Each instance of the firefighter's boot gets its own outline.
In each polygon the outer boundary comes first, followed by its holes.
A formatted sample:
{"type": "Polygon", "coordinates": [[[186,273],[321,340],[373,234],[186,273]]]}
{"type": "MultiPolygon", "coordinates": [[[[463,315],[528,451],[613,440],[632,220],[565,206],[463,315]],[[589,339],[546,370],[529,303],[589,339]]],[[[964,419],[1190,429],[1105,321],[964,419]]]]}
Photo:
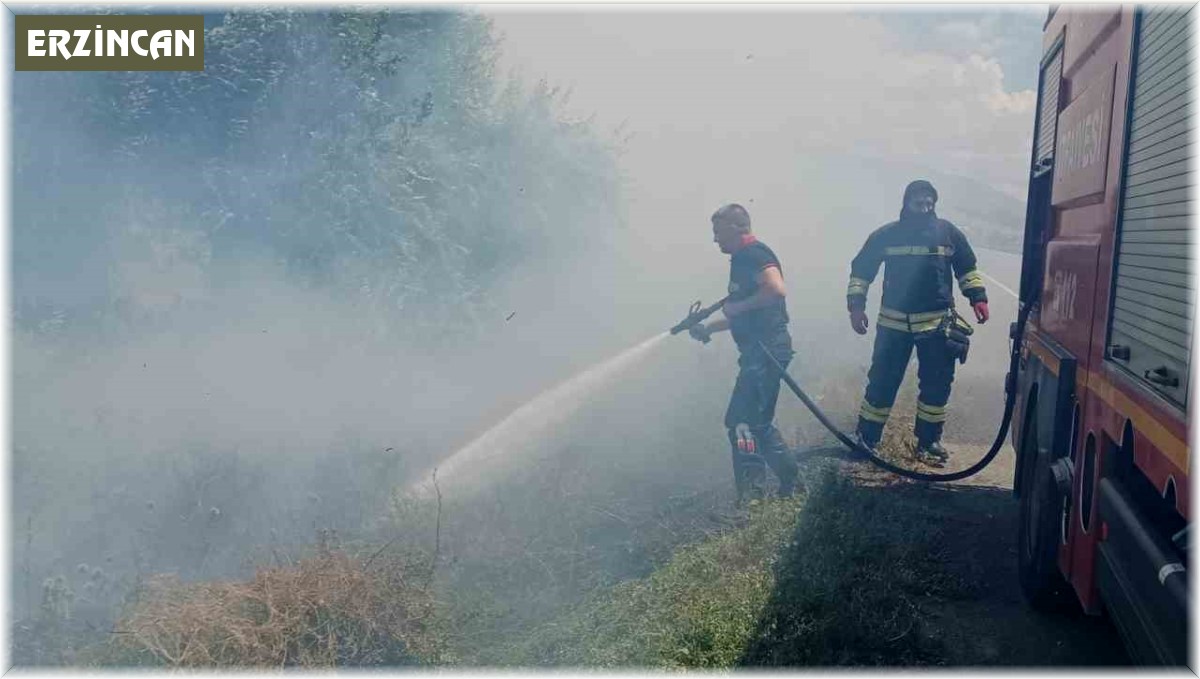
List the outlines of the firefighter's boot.
{"type": "Polygon", "coordinates": [[[797,463],[790,449],[777,428],[772,424],[753,429],[753,438],[758,444],[757,452],[762,456],[763,460],[779,480],[778,494],[782,497],[792,497],[796,490],[799,471],[797,463]]]}
{"type": "Polygon", "coordinates": [[[854,457],[861,459],[866,459],[870,455],[878,456],[878,446],[880,446],[880,441],[871,439],[860,430],[854,434],[854,443],[858,444],[857,449],[854,449],[854,457]]]}
{"type": "Polygon", "coordinates": [[[918,401],[918,410],[914,430],[917,442],[916,453],[917,458],[934,466],[943,466],[948,459],[948,453],[941,443],[941,439],[945,421],[944,406],[935,408],[918,401]],[[930,415],[931,410],[934,414],[930,415]]]}
{"type": "Polygon", "coordinates": [[[948,460],[949,453],[939,440],[935,440],[924,443],[919,443],[916,452],[916,456],[922,461],[933,466],[941,467],[945,465],[948,460]]]}
{"type": "Polygon", "coordinates": [[[915,451],[916,455],[919,460],[927,465],[935,467],[944,467],[948,459],[948,453],[940,443],[935,443],[915,451]]]}
{"type": "Polygon", "coordinates": [[[854,458],[864,460],[869,458],[864,452],[877,456],[877,448],[881,439],[882,429],[882,425],[877,425],[874,423],[860,420],[859,425],[854,437],[854,441],[858,444],[858,448],[854,449],[852,452],[854,458]]]}

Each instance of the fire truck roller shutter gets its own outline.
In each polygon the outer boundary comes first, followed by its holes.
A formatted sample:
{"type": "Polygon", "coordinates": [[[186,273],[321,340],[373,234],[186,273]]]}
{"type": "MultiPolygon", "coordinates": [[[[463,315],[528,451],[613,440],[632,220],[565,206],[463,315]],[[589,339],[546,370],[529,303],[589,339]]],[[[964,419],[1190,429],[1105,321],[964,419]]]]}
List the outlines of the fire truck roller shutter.
{"type": "Polygon", "coordinates": [[[1190,248],[1193,233],[1189,224],[1195,213],[1194,178],[1189,168],[1194,131],[1190,81],[1197,57],[1190,40],[1194,9],[1177,6],[1146,10],[1141,16],[1136,38],[1122,192],[1110,340],[1106,354],[1109,360],[1130,372],[1137,379],[1183,409],[1187,406],[1191,340],[1194,317],[1194,282],[1190,248]]]}
{"type": "Polygon", "coordinates": [[[1053,57],[1044,66],[1039,95],[1040,104],[1037,123],[1037,143],[1034,161],[1035,168],[1045,160],[1053,157],[1055,146],[1055,139],[1059,109],[1060,84],[1063,59],[1063,50],[1060,46],[1053,57]]]}

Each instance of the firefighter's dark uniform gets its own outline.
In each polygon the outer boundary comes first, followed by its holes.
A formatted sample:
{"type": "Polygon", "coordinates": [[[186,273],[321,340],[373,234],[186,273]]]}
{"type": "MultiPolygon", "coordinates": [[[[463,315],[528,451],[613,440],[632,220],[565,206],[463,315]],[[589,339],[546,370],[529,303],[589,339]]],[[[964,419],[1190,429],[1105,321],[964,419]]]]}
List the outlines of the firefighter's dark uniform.
{"type": "MultiPolygon", "coordinates": [[[[780,387],[780,375],[763,353],[760,341],[785,369],[793,355],[791,339],[787,329],[788,318],[784,299],[779,299],[767,306],[747,311],[730,319],[730,330],[739,350],[739,371],[724,421],[731,445],[734,476],[739,499],[762,496],[768,464],[780,480],[780,495],[789,495],[793,492],[797,475],[797,465],[773,420],[780,387]],[[738,450],[736,428],[739,423],[747,424],[756,441],[756,453],[748,454],[738,450]]],[[[779,260],[769,247],[748,235],[743,246],[731,255],[729,298],[735,302],[745,299],[758,291],[757,277],[763,270],[773,267],[781,268],[779,260]]]]}
{"type": "MultiPolygon", "coordinates": [[[[880,265],[886,263],[882,301],[867,388],[859,412],[858,431],[864,443],[873,447],[878,444],[915,345],[917,351],[919,390],[915,428],[919,450],[941,440],[955,367],[955,358],[934,332],[953,306],[953,280],[957,279],[961,292],[974,304],[987,301],[985,287],[976,267],[976,258],[965,236],[955,225],[932,214],[912,214],[902,207],[900,219],[874,231],[852,262],[846,301],[850,310],[865,310],[867,289],[878,273],[880,265]]],[[[927,190],[936,198],[936,192],[927,181],[911,183],[905,193],[904,206],[914,191],[927,190]]]]}

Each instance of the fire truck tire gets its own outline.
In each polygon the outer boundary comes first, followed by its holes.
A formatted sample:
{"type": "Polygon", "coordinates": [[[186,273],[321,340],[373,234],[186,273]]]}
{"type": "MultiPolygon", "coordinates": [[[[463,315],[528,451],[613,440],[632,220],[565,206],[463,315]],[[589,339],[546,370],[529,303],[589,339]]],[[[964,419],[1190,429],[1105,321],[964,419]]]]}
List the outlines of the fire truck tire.
{"type": "Polygon", "coordinates": [[[1071,613],[1077,611],[1077,604],[1070,587],[1057,567],[1057,548],[1059,540],[1062,502],[1050,470],[1050,460],[1036,452],[1036,421],[1032,420],[1024,429],[1023,451],[1029,456],[1023,470],[1025,491],[1020,498],[1017,553],[1019,580],[1024,597],[1033,609],[1044,612],[1071,613]]]}

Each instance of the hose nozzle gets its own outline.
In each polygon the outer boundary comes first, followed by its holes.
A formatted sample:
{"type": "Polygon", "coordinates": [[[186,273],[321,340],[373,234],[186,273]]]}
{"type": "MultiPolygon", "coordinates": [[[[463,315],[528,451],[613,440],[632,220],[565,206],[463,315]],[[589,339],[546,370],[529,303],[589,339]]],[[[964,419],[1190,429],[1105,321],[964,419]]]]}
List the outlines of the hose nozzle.
{"type": "Polygon", "coordinates": [[[670,329],[670,334],[674,335],[689,330],[693,327],[702,322],[722,307],[725,301],[729,298],[725,297],[711,306],[702,309],[700,300],[695,302],[689,307],[688,315],[679,323],[670,329]]]}

